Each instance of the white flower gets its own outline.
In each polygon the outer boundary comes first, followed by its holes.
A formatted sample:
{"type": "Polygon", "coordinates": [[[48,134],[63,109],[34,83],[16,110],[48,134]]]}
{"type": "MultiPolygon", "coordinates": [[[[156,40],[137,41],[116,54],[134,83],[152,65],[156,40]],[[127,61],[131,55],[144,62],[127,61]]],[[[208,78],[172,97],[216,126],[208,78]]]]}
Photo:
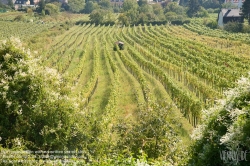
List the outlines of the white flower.
{"type": "Polygon", "coordinates": [[[230,116],[233,118],[235,118],[239,116],[240,115],[245,113],[246,112],[237,108],[232,110],[231,109],[230,116]]]}
{"type": "Polygon", "coordinates": [[[7,53],[4,57],[4,60],[7,61],[10,59],[12,55],[11,55],[7,53]]]}
{"type": "Polygon", "coordinates": [[[11,101],[7,101],[6,105],[7,103],[7,108],[9,108],[11,106],[12,102],[11,101]]]}
{"type": "Polygon", "coordinates": [[[22,107],[17,113],[20,115],[22,114],[22,107]]]}
{"type": "Polygon", "coordinates": [[[3,99],[7,98],[6,97],[6,92],[2,92],[3,99]]]}
{"type": "Polygon", "coordinates": [[[6,85],[2,88],[6,91],[10,88],[8,87],[10,86],[6,85]]]}
{"type": "Polygon", "coordinates": [[[20,72],[20,76],[25,77],[28,75],[24,72],[20,72]]]}

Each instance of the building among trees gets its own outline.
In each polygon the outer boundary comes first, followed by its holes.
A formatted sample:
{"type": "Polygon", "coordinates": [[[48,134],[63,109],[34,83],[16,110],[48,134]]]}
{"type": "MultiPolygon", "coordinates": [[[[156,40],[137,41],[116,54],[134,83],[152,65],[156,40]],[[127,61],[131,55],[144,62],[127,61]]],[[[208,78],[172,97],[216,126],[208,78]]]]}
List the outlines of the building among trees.
{"type": "Polygon", "coordinates": [[[229,22],[237,22],[242,23],[244,22],[244,18],[241,14],[240,15],[241,11],[238,7],[238,9],[221,9],[220,13],[218,15],[218,24],[219,26],[223,26],[225,24],[229,22]]]}
{"type": "MultiPolygon", "coordinates": [[[[37,4],[41,1],[39,0],[1,0],[2,4],[8,5],[9,1],[12,1],[14,5],[15,4],[25,4],[30,3],[30,5],[39,5],[37,4]]],[[[58,0],[58,2],[63,3],[68,3],[68,0],[58,0]]]]}

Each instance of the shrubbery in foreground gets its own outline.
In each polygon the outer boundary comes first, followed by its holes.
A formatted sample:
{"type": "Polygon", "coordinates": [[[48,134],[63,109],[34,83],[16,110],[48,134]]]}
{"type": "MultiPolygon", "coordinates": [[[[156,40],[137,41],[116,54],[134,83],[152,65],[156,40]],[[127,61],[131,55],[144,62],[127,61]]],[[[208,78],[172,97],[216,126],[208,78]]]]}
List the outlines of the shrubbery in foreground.
{"type": "Polygon", "coordinates": [[[238,82],[238,87],[229,90],[225,92],[226,98],[222,100],[219,100],[216,106],[208,110],[203,110],[203,123],[195,131],[193,135],[195,142],[190,148],[190,155],[186,157],[188,157],[186,164],[195,165],[204,165],[208,166],[219,165],[249,165],[250,158],[248,153],[250,149],[250,115],[249,117],[250,109],[250,72],[248,78],[241,78],[238,82]]]}

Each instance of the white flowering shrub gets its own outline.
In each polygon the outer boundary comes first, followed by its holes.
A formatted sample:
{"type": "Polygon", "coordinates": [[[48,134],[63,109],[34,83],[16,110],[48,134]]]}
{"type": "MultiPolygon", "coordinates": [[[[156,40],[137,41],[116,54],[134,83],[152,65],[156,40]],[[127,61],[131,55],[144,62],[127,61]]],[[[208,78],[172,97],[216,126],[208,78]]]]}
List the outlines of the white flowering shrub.
{"type": "Polygon", "coordinates": [[[76,99],[68,96],[70,87],[68,87],[64,80],[56,70],[43,67],[38,64],[39,60],[33,58],[29,50],[22,48],[21,42],[17,39],[12,38],[8,41],[3,42],[0,47],[0,138],[1,136],[0,144],[4,147],[12,148],[17,147],[30,150],[37,149],[43,149],[45,150],[54,149],[58,150],[66,148],[76,148],[77,142],[82,136],[78,122],[75,115],[79,110],[76,99]],[[16,140],[22,140],[17,142],[16,140]]]}
{"type": "Polygon", "coordinates": [[[250,158],[249,154],[243,157],[241,156],[246,153],[240,153],[243,152],[250,151],[250,72],[248,77],[239,79],[237,87],[229,90],[225,92],[225,99],[219,100],[216,105],[216,106],[207,110],[203,110],[203,122],[194,132],[192,136],[195,141],[194,142],[193,146],[190,147],[190,155],[189,155],[185,165],[203,165],[210,166],[217,165],[249,165],[250,158]],[[222,151],[227,152],[227,156],[223,160],[222,151]],[[230,152],[236,156],[229,156],[230,152]]]}

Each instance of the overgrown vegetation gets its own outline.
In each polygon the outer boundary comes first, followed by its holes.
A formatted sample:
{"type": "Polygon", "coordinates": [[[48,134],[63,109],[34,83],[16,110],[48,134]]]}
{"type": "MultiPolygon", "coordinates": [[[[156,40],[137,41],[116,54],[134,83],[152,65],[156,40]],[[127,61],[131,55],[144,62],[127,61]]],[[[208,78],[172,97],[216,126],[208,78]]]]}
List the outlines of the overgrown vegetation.
{"type": "MultiPolygon", "coordinates": [[[[0,98],[0,105],[3,109],[0,116],[0,139],[1,149],[5,154],[4,156],[0,156],[0,163],[15,161],[19,159],[18,155],[25,152],[22,150],[39,151],[37,150],[50,151],[52,150],[71,151],[79,150],[85,159],[82,162],[119,164],[128,162],[134,165],[139,162],[159,162],[172,164],[180,160],[182,148],[180,139],[182,136],[179,126],[182,125],[177,121],[172,109],[172,106],[166,103],[157,104],[152,102],[147,105],[140,106],[138,114],[138,123],[131,125],[124,120],[113,126],[111,131],[107,133],[107,125],[97,118],[95,112],[84,109],[80,107],[80,98],[73,98],[68,95],[71,89],[66,79],[61,76],[55,69],[39,66],[39,60],[34,58],[31,51],[23,49],[20,41],[12,38],[11,40],[4,41],[0,49],[1,77],[0,87],[1,91],[0,98]],[[6,157],[6,154],[12,156],[11,159],[6,157]],[[119,139],[111,138],[116,135],[119,139]],[[19,154],[11,154],[17,152],[18,150],[19,154]]],[[[29,164],[37,162],[35,154],[28,154],[30,158],[25,161],[29,164]]],[[[80,160],[76,157],[78,163],[80,160]]]]}
{"type": "Polygon", "coordinates": [[[74,119],[76,113],[79,108],[75,103],[76,99],[67,97],[70,89],[56,71],[49,68],[44,68],[39,66],[36,59],[33,59],[29,50],[23,51],[22,50],[20,41],[12,39],[11,41],[5,41],[0,50],[1,74],[1,82],[0,86],[1,92],[0,101],[0,105],[2,109],[0,118],[1,124],[0,123],[1,129],[0,133],[1,137],[1,143],[4,147],[13,148],[18,147],[27,148],[31,150],[38,149],[63,149],[66,147],[70,148],[70,147],[74,146],[73,139],[77,139],[80,135],[76,136],[79,132],[77,119],[74,119]]]}
{"type": "Polygon", "coordinates": [[[225,92],[226,98],[218,101],[217,105],[214,107],[203,111],[203,123],[197,128],[193,134],[194,144],[190,148],[188,159],[186,164],[193,165],[233,165],[249,165],[249,161],[250,159],[248,154],[244,154],[250,150],[249,141],[250,136],[249,129],[250,120],[249,113],[250,109],[249,105],[250,99],[250,73],[249,76],[245,78],[241,78],[238,82],[238,86],[235,88],[225,92]],[[234,155],[230,157],[230,153],[234,155]]]}
{"type": "MultiPolygon", "coordinates": [[[[75,26],[76,19],[59,15],[60,4],[48,1],[38,10],[46,16],[38,16],[48,21],[37,20],[27,23],[27,18],[34,18],[33,10],[27,9],[27,15],[19,14],[12,17],[15,22],[3,21],[1,37],[10,32],[9,27],[13,25],[10,34],[14,34],[15,30],[14,26],[24,28],[16,33],[26,39],[25,46],[31,50],[23,48],[21,42],[17,39],[4,40],[0,48],[0,118],[0,159],[0,165],[16,161],[18,166],[22,163],[17,161],[25,156],[27,165],[46,164],[63,165],[67,160],[54,158],[50,159],[45,157],[38,162],[38,154],[21,155],[25,150],[50,152],[56,150],[66,152],[61,157],[68,157],[67,151],[77,152],[69,160],[72,164],[87,165],[221,165],[236,165],[238,160],[224,160],[224,152],[233,151],[249,151],[249,99],[250,76],[238,80],[238,87],[225,92],[226,99],[216,100],[223,96],[223,90],[236,85],[235,80],[249,71],[248,45],[234,41],[235,34],[228,33],[247,30],[247,26],[230,23],[224,27],[230,32],[217,30],[217,22],[209,18],[201,19],[197,17],[207,17],[208,11],[203,8],[204,4],[197,5],[199,10],[181,6],[174,2],[169,2],[166,6],[157,4],[153,5],[141,0],[137,2],[128,0],[122,8],[113,8],[109,1],[104,0],[99,2],[83,2],[78,6],[76,1],[69,9],[76,13],[81,12],[89,13],[90,21],[78,21],[79,25],[75,26]],[[199,33],[194,33],[180,26],[162,25],[162,23],[182,24],[199,33]],[[190,147],[190,140],[188,131],[199,125],[193,135],[194,141],[190,147]],[[117,40],[126,43],[124,49],[118,49],[117,40]],[[112,13],[116,11],[122,11],[117,17],[112,13]],[[207,36],[222,35],[213,39],[207,36]],[[125,26],[118,28],[115,23],[125,26]],[[90,8],[83,8],[87,3],[90,8]],[[196,18],[189,19],[187,13],[192,17],[196,18]],[[27,36],[34,33],[38,33],[34,36],[27,36]],[[28,28],[19,26],[25,24],[28,28]],[[24,33],[25,28],[30,30],[24,33]],[[130,26],[134,24],[140,26],[130,26]],[[117,18],[119,23],[115,22],[117,18]]],[[[246,160],[239,161],[241,165],[249,165],[246,160]]],[[[245,42],[250,39],[246,36],[239,39],[245,42]]],[[[206,1],[207,5],[211,7],[214,1],[206,1]]],[[[218,9],[210,9],[211,14],[218,9]]]]}

